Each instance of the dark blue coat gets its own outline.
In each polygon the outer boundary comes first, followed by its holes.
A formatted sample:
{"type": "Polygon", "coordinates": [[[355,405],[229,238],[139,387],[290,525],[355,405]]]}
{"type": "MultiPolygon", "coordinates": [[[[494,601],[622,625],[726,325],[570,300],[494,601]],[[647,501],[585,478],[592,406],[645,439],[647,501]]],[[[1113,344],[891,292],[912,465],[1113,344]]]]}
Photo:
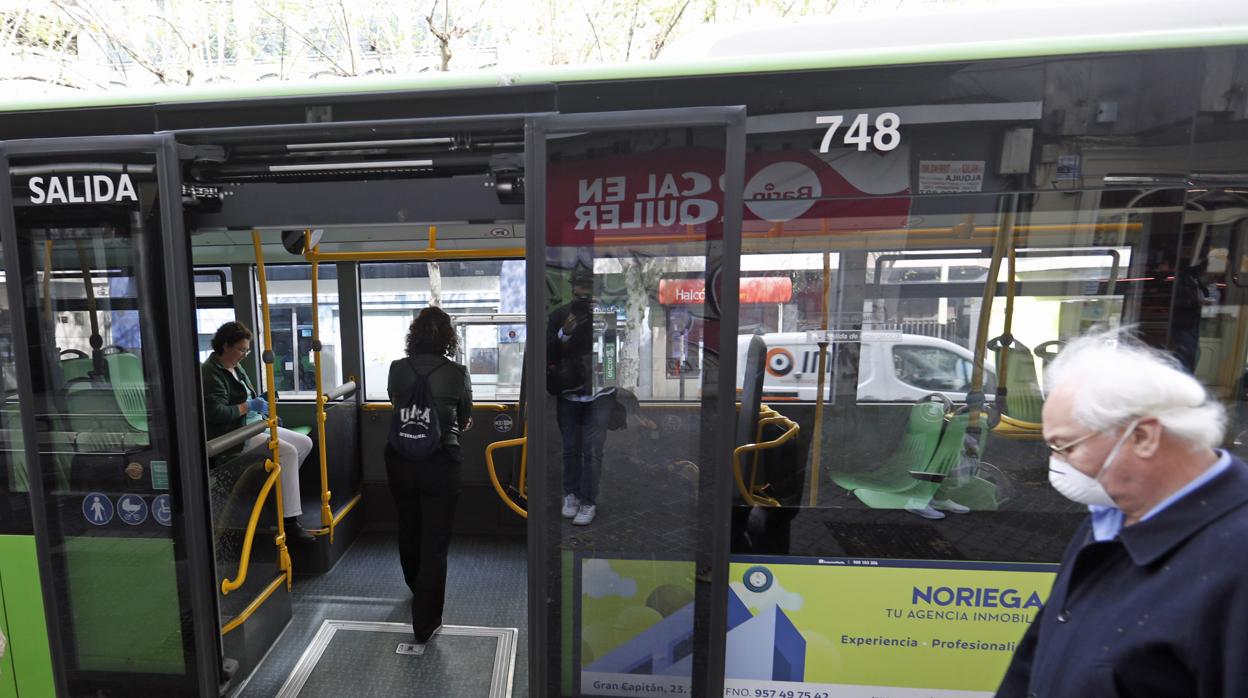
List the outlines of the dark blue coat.
{"type": "Polygon", "coordinates": [[[1236,457],[1228,469],[1150,519],[1124,528],[1116,539],[1101,544],[1092,538],[1090,520],[1083,524],[1068,547],[1048,602],[1024,636],[996,696],[1004,698],[1035,696],[1048,698],[1113,697],[1190,698],[1248,696],[1248,466],[1236,457]]]}

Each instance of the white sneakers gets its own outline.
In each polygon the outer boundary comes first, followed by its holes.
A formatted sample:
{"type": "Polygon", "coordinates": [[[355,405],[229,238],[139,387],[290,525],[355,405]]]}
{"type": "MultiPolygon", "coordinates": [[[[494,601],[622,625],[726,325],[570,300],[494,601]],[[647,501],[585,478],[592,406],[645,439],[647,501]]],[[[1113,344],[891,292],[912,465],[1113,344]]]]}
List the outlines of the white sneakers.
{"type": "Polygon", "coordinates": [[[966,506],[956,502],[951,499],[932,499],[931,506],[936,509],[958,514],[964,514],[970,512],[970,508],[966,506]]]}
{"type": "Polygon", "coordinates": [[[931,520],[939,520],[945,518],[945,512],[964,514],[970,512],[970,508],[950,499],[934,499],[925,505],[920,505],[916,502],[912,502],[903,508],[909,512],[931,520]]]}
{"type": "Polygon", "coordinates": [[[596,514],[596,506],[592,504],[581,504],[578,497],[574,494],[569,493],[564,496],[561,512],[563,518],[572,519],[572,524],[581,526],[586,525],[592,522],[596,514]]]}
{"type": "Polygon", "coordinates": [[[571,522],[575,525],[587,525],[592,522],[596,514],[596,506],[592,504],[582,504],[571,522]]]}

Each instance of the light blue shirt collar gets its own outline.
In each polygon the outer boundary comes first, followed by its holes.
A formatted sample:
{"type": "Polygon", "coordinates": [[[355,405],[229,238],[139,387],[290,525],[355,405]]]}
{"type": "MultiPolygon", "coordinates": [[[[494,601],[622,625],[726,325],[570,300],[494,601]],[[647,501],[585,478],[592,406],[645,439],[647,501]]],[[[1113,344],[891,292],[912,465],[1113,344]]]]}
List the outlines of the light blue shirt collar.
{"type": "MultiPolygon", "coordinates": [[[[1145,521],[1155,516],[1182,498],[1228,469],[1231,464],[1231,458],[1228,452],[1218,449],[1219,459],[1203,473],[1172,494],[1139,519],[1145,521]]],[[[1114,540],[1122,529],[1125,518],[1124,512],[1116,507],[1089,505],[1092,521],[1092,530],[1094,539],[1099,542],[1114,540]]]]}

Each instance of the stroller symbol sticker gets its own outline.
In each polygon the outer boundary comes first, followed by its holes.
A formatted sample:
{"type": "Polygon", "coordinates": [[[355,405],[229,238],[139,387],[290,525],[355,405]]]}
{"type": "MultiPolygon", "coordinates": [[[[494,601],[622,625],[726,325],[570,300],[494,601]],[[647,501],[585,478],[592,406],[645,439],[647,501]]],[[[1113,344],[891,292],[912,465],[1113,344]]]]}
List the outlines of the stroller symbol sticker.
{"type": "Polygon", "coordinates": [[[106,495],[97,492],[93,492],[86,495],[83,500],[82,507],[83,514],[87,521],[96,526],[102,526],[108,524],[114,516],[114,510],[112,502],[106,495]]]}
{"type": "Polygon", "coordinates": [[[148,506],[144,499],[138,495],[132,494],[126,494],[118,500],[119,517],[127,524],[132,525],[138,525],[142,523],[147,519],[148,513],[148,506]]]}
{"type": "Polygon", "coordinates": [[[154,499],[152,503],[152,516],[158,524],[165,526],[171,526],[172,514],[169,495],[165,494],[161,494],[154,499]]]}

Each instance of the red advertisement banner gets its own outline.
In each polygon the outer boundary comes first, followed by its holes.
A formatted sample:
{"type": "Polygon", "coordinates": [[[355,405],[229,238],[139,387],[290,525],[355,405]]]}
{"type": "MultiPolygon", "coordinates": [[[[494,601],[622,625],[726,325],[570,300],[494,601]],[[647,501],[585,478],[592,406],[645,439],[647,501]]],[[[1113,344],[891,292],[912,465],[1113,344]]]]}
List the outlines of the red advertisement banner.
{"type": "MultiPolygon", "coordinates": [[[[645,154],[614,156],[583,161],[550,163],[548,171],[547,219],[548,245],[560,246],[648,242],[657,235],[664,241],[715,236],[723,214],[723,152],[709,149],[688,148],[645,154]]],[[[903,147],[884,154],[851,150],[821,154],[811,151],[782,151],[747,154],[744,196],[745,231],[768,231],[774,234],[892,228],[903,226],[909,213],[909,150],[903,147]]]]}

